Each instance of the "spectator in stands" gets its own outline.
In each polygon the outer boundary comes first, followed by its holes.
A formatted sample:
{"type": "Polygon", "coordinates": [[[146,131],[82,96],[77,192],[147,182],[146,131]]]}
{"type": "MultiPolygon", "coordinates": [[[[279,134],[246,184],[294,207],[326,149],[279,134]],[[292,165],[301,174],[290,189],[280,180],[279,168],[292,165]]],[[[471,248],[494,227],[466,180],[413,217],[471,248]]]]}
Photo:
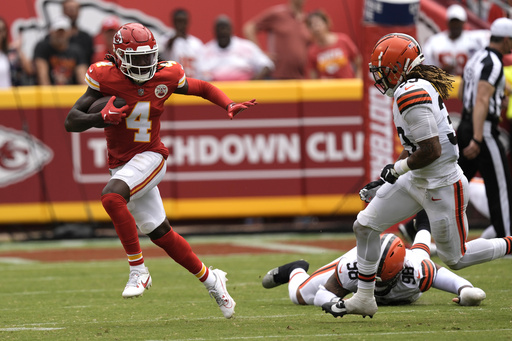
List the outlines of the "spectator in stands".
{"type": "Polygon", "coordinates": [[[88,66],[86,58],[81,48],[77,45],[70,42],[71,28],[70,18],[62,16],[53,21],[50,26],[50,34],[36,45],[34,53],[34,58],[38,82],[39,85],[58,85],[85,84],[84,76],[88,66]]]}
{"type": "Polygon", "coordinates": [[[303,10],[305,0],[288,0],[288,5],[283,4],[274,6],[264,11],[254,18],[250,20],[244,25],[243,30],[245,37],[252,41],[259,46],[258,37],[258,32],[265,32],[267,35],[268,48],[264,49],[275,64],[275,69],[272,74],[272,78],[277,79],[302,79],[306,77],[307,50],[311,37],[305,22],[305,14],[303,10]]]}
{"type": "Polygon", "coordinates": [[[27,81],[34,72],[32,62],[23,54],[19,41],[14,41],[9,44],[9,28],[5,19],[0,18],[0,88],[7,88],[13,86],[34,84],[27,81]]]}
{"type": "Polygon", "coordinates": [[[433,65],[442,69],[451,74],[461,76],[468,59],[477,51],[486,47],[489,36],[487,32],[465,30],[464,26],[467,20],[467,14],[464,8],[460,5],[454,4],[447,9],[446,16],[448,30],[436,34],[430,37],[426,42],[424,46],[423,51],[425,58],[425,64],[433,65]]]}
{"type": "Polygon", "coordinates": [[[309,78],[317,79],[344,78],[362,78],[362,57],[357,47],[348,35],[341,33],[335,33],[330,31],[330,19],[324,11],[320,10],[316,10],[309,14],[306,21],[309,29],[313,38],[313,43],[309,46],[308,55],[308,74],[309,78]]]}
{"type": "Polygon", "coordinates": [[[7,88],[11,86],[11,68],[8,56],[8,27],[4,19],[0,17],[0,88],[7,88]]]}
{"type": "Polygon", "coordinates": [[[71,42],[76,44],[80,46],[84,52],[87,64],[89,65],[91,61],[94,50],[93,45],[93,40],[91,36],[86,32],[79,29],[77,23],[79,15],[80,9],[80,3],[75,0],[64,0],[62,4],[62,8],[64,15],[70,18],[71,22],[71,42]]]}
{"type": "Polygon", "coordinates": [[[174,27],[175,31],[167,40],[162,51],[161,50],[162,59],[175,61],[179,63],[183,66],[187,76],[192,78],[203,79],[203,77],[199,71],[200,58],[202,58],[204,46],[203,42],[198,38],[188,33],[189,19],[189,12],[181,7],[172,12],[171,16],[171,20],[174,27]]]}
{"type": "Polygon", "coordinates": [[[202,71],[206,79],[212,81],[237,80],[250,80],[267,79],[273,69],[274,65],[268,56],[255,44],[249,40],[237,37],[232,35],[232,24],[230,18],[224,15],[220,15],[215,22],[214,29],[216,38],[208,42],[205,46],[203,62],[201,64],[202,71]]]}
{"type": "Polygon", "coordinates": [[[94,54],[92,60],[93,64],[95,62],[101,61],[105,59],[105,55],[109,53],[112,54],[113,52],[112,50],[113,38],[115,34],[118,30],[121,25],[119,19],[115,16],[108,16],[102,21],[102,25],[100,33],[94,38],[94,54]]]}

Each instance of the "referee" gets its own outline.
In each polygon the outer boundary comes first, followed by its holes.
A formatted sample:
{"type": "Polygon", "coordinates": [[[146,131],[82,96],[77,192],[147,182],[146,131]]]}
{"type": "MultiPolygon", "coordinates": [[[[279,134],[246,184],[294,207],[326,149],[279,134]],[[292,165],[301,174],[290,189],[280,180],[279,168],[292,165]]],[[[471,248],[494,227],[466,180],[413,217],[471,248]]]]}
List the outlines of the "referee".
{"type": "Polygon", "coordinates": [[[465,66],[461,85],[463,106],[462,120],[457,130],[460,152],[459,163],[469,181],[479,172],[485,183],[491,221],[498,237],[511,236],[512,198],[512,179],[504,147],[499,138],[498,127],[505,87],[505,80],[502,61],[503,55],[511,53],[512,43],[512,20],[507,18],[500,18],[492,22],[490,43],[486,48],[475,53],[465,66]]]}

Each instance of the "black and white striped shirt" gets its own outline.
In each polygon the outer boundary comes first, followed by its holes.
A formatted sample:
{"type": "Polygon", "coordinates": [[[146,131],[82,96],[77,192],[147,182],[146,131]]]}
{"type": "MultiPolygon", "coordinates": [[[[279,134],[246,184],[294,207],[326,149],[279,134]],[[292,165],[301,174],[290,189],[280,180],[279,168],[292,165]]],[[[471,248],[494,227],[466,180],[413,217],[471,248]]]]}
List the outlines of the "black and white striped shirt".
{"type": "Polygon", "coordinates": [[[471,114],[475,104],[478,87],[478,82],[482,80],[486,81],[495,87],[495,91],[490,100],[487,120],[495,121],[499,120],[502,100],[504,96],[505,82],[502,59],[502,54],[494,49],[488,47],[475,53],[466,64],[463,75],[464,84],[462,100],[465,114],[471,114]]]}

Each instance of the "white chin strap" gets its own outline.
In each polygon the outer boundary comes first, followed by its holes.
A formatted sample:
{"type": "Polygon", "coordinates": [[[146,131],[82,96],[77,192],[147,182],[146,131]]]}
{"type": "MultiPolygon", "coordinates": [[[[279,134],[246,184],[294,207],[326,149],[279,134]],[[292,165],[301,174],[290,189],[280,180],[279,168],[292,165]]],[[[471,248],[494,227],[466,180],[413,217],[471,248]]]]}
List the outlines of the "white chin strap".
{"type": "Polygon", "coordinates": [[[394,93],[397,87],[398,87],[398,83],[396,86],[392,88],[388,88],[385,93],[386,96],[390,97],[394,97],[394,93]]]}

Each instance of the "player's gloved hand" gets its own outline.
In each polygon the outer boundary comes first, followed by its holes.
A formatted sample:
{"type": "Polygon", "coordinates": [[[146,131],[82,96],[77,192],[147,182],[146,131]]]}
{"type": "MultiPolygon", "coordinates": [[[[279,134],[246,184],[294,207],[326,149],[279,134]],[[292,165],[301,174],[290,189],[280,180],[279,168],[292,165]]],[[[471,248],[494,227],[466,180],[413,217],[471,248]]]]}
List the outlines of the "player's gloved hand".
{"type": "Polygon", "coordinates": [[[126,118],[126,113],[123,112],[128,109],[128,105],[126,105],[120,108],[115,107],[114,102],[116,98],[115,96],[112,96],[104,107],[101,112],[101,115],[105,123],[116,125],[120,123],[125,116],[126,118]]]}
{"type": "Polygon", "coordinates": [[[466,286],[461,289],[458,297],[452,299],[453,302],[457,303],[462,306],[478,306],[486,298],[486,294],[483,290],[479,288],[469,287],[466,286]]]}
{"type": "Polygon", "coordinates": [[[379,180],[373,181],[369,183],[365,186],[359,191],[360,199],[365,202],[370,203],[371,201],[375,196],[377,191],[385,182],[384,180],[380,179],[379,180]]]}
{"type": "Polygon", "coordinates": [[[255,99],[252,99],[252,100],[241,103],[236,103],[234,102],[229,104],[227,108],[228,114],[228,116],[232,119],[238,114],[244,110],[251,106],[257,105],[258,104],[255,99]]]}
{"type": "Polygon", "coordinates": [[[395,183],[399,176],[399,175],[394,168],[394,164],[388,164],[382,169],[380,177],[385,181],[390,183],[393,184],[395,183]]]}

